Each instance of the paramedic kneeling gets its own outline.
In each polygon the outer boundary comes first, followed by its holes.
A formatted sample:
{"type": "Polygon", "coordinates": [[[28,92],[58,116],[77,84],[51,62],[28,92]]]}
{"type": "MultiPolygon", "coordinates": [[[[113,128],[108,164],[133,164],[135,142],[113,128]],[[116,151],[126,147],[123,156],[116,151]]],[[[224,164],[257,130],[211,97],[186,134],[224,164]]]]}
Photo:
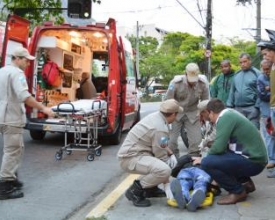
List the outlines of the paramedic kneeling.
{"type": "Polygon", "coordinates": [[[248,119],[238,112],[232,109],[226,109],[222,101],[218,99],[211,99],[207,105],[207,109],[209,112],[209,117],[211,122],[216,124],[216,137],[208,152],[208,154],[201,162],[201,168],[207,172],[219,185],[222,189],[223,188],[230,193],[222,197],[218,202],[219,205],[235,204],[246,199],[248,193],[255,191],[255,187],[250,177],[261,173],[267,163],[267,154],[265,146],[260,134],[256,127],[248,119]]]}
{"type": "MultiPolygon", "coordinates": [[[[145,198],[148,197],[160,197],[161,192],[160,191],[157,186],[162,183],[167,183],[171,173],[171,168],[175,167],[177,163],[177,159],[170,149],[167,147],[169,134],[169,124],[173,122],[176,118],[177,114],[184,111],[177,101],[172,98],[161,103],[159,111],[148,115],[133,127],[128,134],[124,142],[119,150],[118,155],[122,169],[130,173],[141,174],[138,180],[135,180],[131,186],[127,190],[125,195],[135,206],[142,207],[146,207],[151,205],[150,201],[145,198]]],[[[162,193],[165,197],[163,190],[162,193]]]]}

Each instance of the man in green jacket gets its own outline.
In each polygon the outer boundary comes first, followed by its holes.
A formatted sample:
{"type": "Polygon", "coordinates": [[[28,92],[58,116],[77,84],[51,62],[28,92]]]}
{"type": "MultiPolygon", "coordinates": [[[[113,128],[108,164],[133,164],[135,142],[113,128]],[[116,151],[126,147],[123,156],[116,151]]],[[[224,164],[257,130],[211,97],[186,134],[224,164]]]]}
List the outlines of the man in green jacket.
{"type": "Polygon", "coordinates": [[[232,109],[226,109],[222,101],[218,99],[211,99],[207,105],[207,109],[209,112],[209,117],[211,122],[216,124],[216,137],[206,157],[202,159],[201,163],[202,169],[206,171],[219,185],[222,189],[223,188],[230,193],[222,198],[217,203],[221,205],[233,204],[245,200],[248,193],[255,191],[255,186],[250,177],[257,175],[264,169],[267,163],[267,154],[265,145],[258,130],[248,119],[238,112],[232,109]]]}
{"type": "Polygon", "coordinates": [[[230,92],[226,103],[226,107],[233,108],[244,115],[246,117],[259,129],[260,116],[259,107],[259,103],[260,101],[258,95],[257,84],[257,80],[261,73],[258,69],[252,66],[252,60],[251,56],[247,53],[242,53],[239,57],[240,67],[241,65],[241,70],[237,71],[232,79],[230,92]]]}
{"type": "Polygon", "coordinates": [[[234,73],[231,68],[231,64],[229,60],[223,60],[220,65],[222,74],[217,75],[212,84],[210,86],[210,93],[212,98],[217,98],[221,99],[225,105],[230,91],[231,86],[231,82],[234,75],[234,73]]]}

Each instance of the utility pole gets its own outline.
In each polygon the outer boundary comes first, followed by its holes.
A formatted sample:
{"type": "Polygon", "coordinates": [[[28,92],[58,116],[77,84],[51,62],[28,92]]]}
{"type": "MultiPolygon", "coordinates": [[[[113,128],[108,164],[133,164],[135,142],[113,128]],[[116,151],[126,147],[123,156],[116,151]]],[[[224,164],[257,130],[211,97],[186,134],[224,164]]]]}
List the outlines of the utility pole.
{"type": "Polygon", "coordinates": [[[206,49],[205,53],[206,61],[206,77],[207,75],[209,82],[211,79],[211,53],[212,45],[211,47],[212,35],[212,0],[208,0],[207,7],[207,12],[206,25],[205,29],[206,33],[206,49]]]}
{"type": "Polygon", "coordinates": [[[257,44],[261,39],[261,0],[255,0],[256,2],[257,7],[255,8],[257,8],[256,11],[257,9],[256,14],[257,14],[256,19],[256,37],[255,37],[257,44]]]}
{"type": "MultiPolygon", "coordinates": [[[[257,17],[256,15],[256,38],[255,36],[256,43],[259,43],[261,39],[261,0],[255,0],[256,2],[257,7],[255,8],[257,8],[256,11],[257,9],[256,13],[257,17]]],[[[260,48],[258,47],[256,47],[256,53],[260,52],[260,48]]]]}
{"type": "Polygon", "coordinates": [[[212,32],[212,0],[208,0],[207,7],[207,13],[206,22],[206,26],[205,26],[198,21],[193,15],[192,13],[188,11],[186,7],[178,0],[176,0],[179,4],[194,20],[203,28],[206,33],[206,43],[205,58],[206,58],[205,73],[209,81],[211,80],[211,50],[212,32]]]}
{"type": "MultiPolygon", "coordinates": [[[[249,29],[254,31],[254,30],[256,31],[256,35],[253,36],[257,44],[261,39],[261,0],[254,0],[254,1],[256,5],[256,28],[246,28],[243,30],[249,30],[249,29]]],[[[237,4],[239,5],[241,3],[244,7],[246,4],[247,3],[252,4],[251,1],[253,0],[237,0],[237,4]]],[[[260,52],[259,51],[259,49],[257,46],[256,48],[256,53],[260,52]]]]}

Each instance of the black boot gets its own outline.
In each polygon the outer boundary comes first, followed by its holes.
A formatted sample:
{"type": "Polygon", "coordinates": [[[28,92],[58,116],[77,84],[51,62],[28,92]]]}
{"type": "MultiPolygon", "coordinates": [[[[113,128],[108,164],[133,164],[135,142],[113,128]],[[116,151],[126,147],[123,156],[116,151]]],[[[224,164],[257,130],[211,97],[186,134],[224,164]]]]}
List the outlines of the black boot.
{"type": "Polygon", "coordinates": [[[149,188],[144,189],[146,193],[146,198],[159,197],[166,197],[166,196],[165,192],[161,189],[159,189],[156,185],[155,187],[149,188]]]}
{"type": "Polygon", "coordinates": [[[151,206],[151,202],[150,201],[146,199],[145,194],[146,194],[145,191],[140,184],[139,180],[135,180],[133,184],[128,188],[125,194],[125,195],[127,198],[129,200],[133,202],[134,206],[141,207],[147,207],[151,206]]]}
{"type": "Polygon", "coordinates": [[[0,200],[14,199],[23,197],[24,196],[23,192],[22,192],[14,187],[12,183],[12,181],[0,181],[0,200]]]}
{"type": "Polygon", "coordinates": [[[22,183],[24,182],[22,182],[17,179],[9,182],[13,185],[13,187],[19,190],[22,189],[24,184],[22,183]]]}
{"type": "Polygon", "coordinates": [[[15,176],[16,174],[16,180],[12,181],[13,186],[17,189],[22,189],[24,185],[24,183],[23,182],[19,180],[18,174],[16,171],[15,176]]]}

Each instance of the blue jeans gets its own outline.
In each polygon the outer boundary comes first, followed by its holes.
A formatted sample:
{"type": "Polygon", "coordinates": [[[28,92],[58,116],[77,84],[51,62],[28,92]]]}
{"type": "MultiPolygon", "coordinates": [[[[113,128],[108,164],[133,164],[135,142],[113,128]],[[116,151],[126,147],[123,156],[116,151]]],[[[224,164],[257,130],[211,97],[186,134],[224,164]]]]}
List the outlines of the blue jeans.
{"type": "Polygon", "coordinates": [[[268,162],[272,164],[275,164],[275,137],[268,134],[268,133],[266,129],[266,122],[267,118],[266,117],[262,117],[260,123],[260,130],[265,143],[268,155],[268,162]]]}
{"type": "Polygon", "coordinates": [[[177,178],[180,182],[182,190],[182,192],[186,200],[189,201],[190,199],[190,195],[189,193],[190,189],[195,189],[193,190],[200,189],[206,193],[207,189],[207,182],[208,184],[211,180],[211,177],[204,171],[201,169],[197,167],[190,167],[182,169],[181,170],[177,176],[177,178]]]}
{"type": "Polygon", "coordinates": [[[242,156],[229,151],[225,153],[220,155],[208,155],[202,159],[201,165],[202,169],[206,172],[218,183],[221,188],[223,188],[230,193],[239,194],[244,190],[242,183],[249,181],[251,176],[255,176],[262,172],[265,167],[265,165],[253,162],[250,160],[242,156]]]}

